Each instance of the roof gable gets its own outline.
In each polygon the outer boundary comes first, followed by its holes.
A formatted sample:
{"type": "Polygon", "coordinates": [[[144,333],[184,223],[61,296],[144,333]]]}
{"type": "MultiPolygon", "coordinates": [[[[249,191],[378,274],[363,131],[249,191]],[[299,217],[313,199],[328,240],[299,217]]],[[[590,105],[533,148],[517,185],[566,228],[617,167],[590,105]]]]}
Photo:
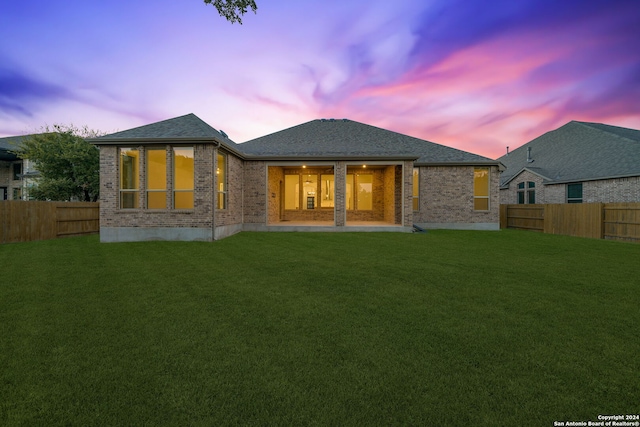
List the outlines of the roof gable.
{"type": "Polygon", "coordinates": [[[215,129],[191,112],[190,114],[185,115],[130,129],[114,133],[91,139],[91,142],[98,145],[107,144],[120,144],[129,142],[144,141],[186,141],[184,142],[203,141],[218,142],[233,151],[237,151],[237,144],[233,141],[224,133],[215,129]]]}
{"type": "Polygon", "coordinates": [[[514,178],[523,168],[538,168],[550,183],[570,182],[640,175],[640,131],[601,124],[572,121],[557,129],[543,134],[506,155],[497,159],[506,166],[506,171],[501,174],[501,185],[504,185],[514,178]],[[527,152],[530,147],[531,155],[529,162],[527,152]]]}
{"type": "Polygon", "coordinates": [[[149,124],[96,138],[96,140],[121,139],[172,139],[177,138],[181,139],[188,138],[212,138],[222,136],[216,130],[195,115],[191,113],[186,115],[149,124]]]}

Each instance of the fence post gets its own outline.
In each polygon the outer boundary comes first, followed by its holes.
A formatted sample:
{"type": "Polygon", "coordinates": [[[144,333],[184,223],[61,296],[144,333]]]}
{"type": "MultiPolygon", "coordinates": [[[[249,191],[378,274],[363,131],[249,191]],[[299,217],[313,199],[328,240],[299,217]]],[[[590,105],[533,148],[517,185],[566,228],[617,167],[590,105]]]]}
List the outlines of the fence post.
{"type": "Polygon", "coordinates": [[[598,227],[599,225],[599,230],[597,230],[597,235],[599,239],[604,239],[604,227],[605,229],[604,223],[605,213],[604,215],[605,204],[603,203],[599,203],[599,220],[597,221],[598,227]]]}
{"type": "Polygon", "coordinates": [[[9,229],[6,219],[10,217],[5,213],[9,207],[8,203],[2,201],[0,204],[0,222],[1,220],[0,229],[0,244],[4,244],[7,238],[7,234],[9,229]]]}

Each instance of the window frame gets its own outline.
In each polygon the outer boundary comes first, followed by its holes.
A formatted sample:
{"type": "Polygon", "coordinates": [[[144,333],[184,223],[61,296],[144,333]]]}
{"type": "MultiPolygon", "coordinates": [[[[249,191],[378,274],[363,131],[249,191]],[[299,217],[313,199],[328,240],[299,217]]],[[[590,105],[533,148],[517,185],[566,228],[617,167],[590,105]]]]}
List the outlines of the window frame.
{"type": "Polygon", "coordinates": [[[519,182],[517,185],[517,204],[526,204],[525,193],[525,182],[523,181],[524,182],[519,182]]]}
{"type": "Polygon", "coordinates": [[[193,210],[195,207],[195,147],[191,146],[171,146],[172,160],[172,179],[171,183],[172,199],[172,208],[175,210],[193,210]],[[192,161],[191,168],[191,186],[187,188],[178,188],[177,183],[178,179],[177,156],[176,152],[183,150],[188,150],[191,149],[191,157],[192,161]],[[176,207],[177,197],[177,193],[191,194],[191,205],[188,207],[176,207]]]}
{"type": "Polygon", "coordinates": [[[420,209],[420,172],[419,168],[415,167],[413,169],[412,195],[413,211],[418,213],[420,209]]]}
{"type": "Polygon", "coordinates": [[[527,181],[527,192],[526,190],[527,195],[526,200],[527,198],[527,204],[535,204],[536,202],[536,198],[535,200],[536,194],[536,189],[535,182],[531,181],[527,181]]]}
{"type": "Polygon", "coordinates": [[[228,160],[229,156],[225,153],[219,152],[218,151],[216,159],[216,179],[217,193],[216,210],[226,210],[228,207],[228,160]],[[220,158],[224,159],[223,164],[222,173],[219,172],[221,171],[220,164],[220,158]],[[220,182],[220,175],[222,175],[222,182],[220,182]]]}
{"type": "Polygon", "coordinates": [[[285,169],[283,182],[284,186],[284,209],[287,211],[326,210],[330,210],[335,209],[335,174],[323,173],[322,168],[311,168],[299,170],[295,169],[289,170],[285,169]],[[332,201],[333,206],[322,206],[324,192],[322,187],[323,183],[322,177],[333,176],[332,184],[330,187],[332,192],[331,196],[328,200],[332,201]],[[286,177],[297,177],[295,184],[298,188],[296,194],[294,207],[287,203],[294,199],[286,198],[289,191],[289,186],[294,185],[294,180],[286,177]],[[315,182],[315,189],[312,195],[305,193],[304,177],[307,177],[315,182]],[[314,197],[313,202],[313,208],[309,203],[309,197],[314,197]]]}
{"type": "Polygon", "coordinates": [[[568,184],[566,186],[566,203],[583,203],[584,195],[583,190],[584,192],[584,187],[582,182],[578,183],[574,183],[568,184]],[[570,187],[574,187],[575,186],[579,186],[580,190],[580,196],[579,198],[575,197],[570,197],[570,187]]]}
{"type": "Polygon", "coordinates": [[[473,210],[479,212],[487,212],[491,210],[490,196],[491,196],[491,167],[474,167],[473,184],[473,210]],[[476,172],[481,170],[486,172],[487,180],[486,189],[487,196],[477,195],[476,192],[476,172]],[[487,209],[480,209],[476,208],[476,200],[486,200],[487,209]]]}
{"type": "Polygon", "coordinates": [[[23,166],[22,162],[14,162],[12,168],[12,175],[13,181],[21,181],[22,179],[23,178],[19,175],[23,175],[23,166]]]}
{"type": "Polygon", "coordinates": [[[119,177],[119,196],[118,200],[120,209],[139,209],[140,179],[140,149],[136,147],[118,147],[119,171],[118,170],[119,177]],[[133,188],[123,188],[123,177],[124,167],[123,158],[124,150],[130,151],[134,151],[137,153],[136,162],[132,177],[136,186],[133,188]],[[123,201],[123,194],[133,194],[133,207],[125,207],[123,201]]]}
{"type": "Polygon", "coordinates": [[[536,183],[533,181],[522,181],[517,184],[517,204],[536,204],[536,183]]]}
{"type": "Polygon", "coordinates": [[[145,182],[144,180],[145,188],[145,209],[152,210],[166,210],[167,206],[166,197],[168,193],[168,177],[167,170],[168,166],[167,157],[167,147],[145,147],[145,182]],[[160,151],[164,152],[164,188],[154,188],[150,189],[149,186],[150,169],[149,164],[151,156],[148,154],[153,151],[160,151]],[[165,199],[164,207],[149,207],[150,193],[164,193],[165,199]]]}
{"type": "Polygon", "coordinates": [[[319,208],[319,190],[321,190],[321,181],[319,177],[321,175],[316,171],[309,171],[311,172],[301,174],[300,189],[301,194],[300,195],[302,199],[300,205],[300,210],[315,210],[319,208]],[[306,189],[313,189],[315,186],[315,190],[305,192],[306,189]],[[304,181],[302,179],[306,175],[308,181],[304,181]],[[307,184],[307,182],[311,183],[307,184]],[[314,184],[316,185],[309,185],[314,184]]]}
{"type": "MultiPolygon", "coordinates": [[[[374,182],[374,174],[371,172],[357,172],[352,173],[347,173],[345,183],[347,187],[349,184],[349,177],[352,176],[352,189],[351,189],[353,200],[353,207],[349,208],[348,200],[345,201],[345,207],[347,211],[374,211],[373,187],[375,183],[374,182]],[[357,188],[358,184],[358,176],[371,176],[371,184],[372,188],[370,193],[371,195],[371,208],[362,208],[359,206],[361,202],[358,196],[357,188]]],[[[345,189],[345,199],[347,194],[345,189]]]]}

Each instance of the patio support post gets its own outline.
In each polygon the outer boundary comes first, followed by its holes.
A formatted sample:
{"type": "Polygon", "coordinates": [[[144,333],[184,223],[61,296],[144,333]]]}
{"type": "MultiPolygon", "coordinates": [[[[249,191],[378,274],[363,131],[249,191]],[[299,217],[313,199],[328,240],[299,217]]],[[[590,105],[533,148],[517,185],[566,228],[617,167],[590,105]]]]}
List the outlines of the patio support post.
{"type": "Polygon", "coordinates": [[[335,209],[334,213],[335,221],[335,226],[340,227],[345,226],[346,220],[346,163],[338,160],[335,164],[334,176],[335,182],[335,209]]]}

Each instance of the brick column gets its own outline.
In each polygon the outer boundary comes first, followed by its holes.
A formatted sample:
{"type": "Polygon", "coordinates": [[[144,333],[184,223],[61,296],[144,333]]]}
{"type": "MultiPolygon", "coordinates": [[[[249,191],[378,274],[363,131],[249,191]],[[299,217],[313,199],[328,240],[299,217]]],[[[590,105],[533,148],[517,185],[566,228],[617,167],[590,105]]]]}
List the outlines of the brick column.
{"type": "Polygon", "coordinates": [[[403,202],[404,210],[403,221],[402,225],[408,227],[413,227],[413,195],[412,191],[413,187],[413,161],[405,161],[403,165],[403,184],[404,198],[403,202]]]}
{"type": "Polygon", "coordinates": [[[346,220],[346,164],[342,161],[337,161],[334,166],[335,192],[335,226],[345,226],[346,220]]]}

